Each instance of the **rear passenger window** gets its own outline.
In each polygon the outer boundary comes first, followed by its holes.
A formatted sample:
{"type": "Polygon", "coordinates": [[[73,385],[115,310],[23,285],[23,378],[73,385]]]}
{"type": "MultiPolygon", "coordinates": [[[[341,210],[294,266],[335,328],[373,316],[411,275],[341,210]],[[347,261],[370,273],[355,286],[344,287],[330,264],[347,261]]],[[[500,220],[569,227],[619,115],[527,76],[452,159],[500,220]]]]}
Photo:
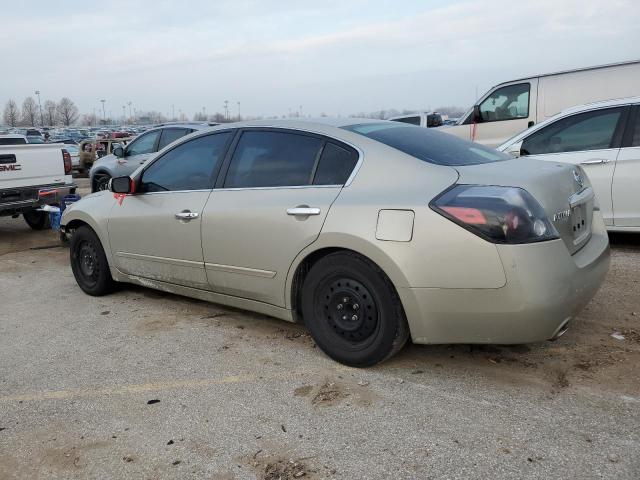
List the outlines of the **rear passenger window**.
{"type": "Polygon", "coordinates": [[[309,185],[314,166],[321,147],[324,142],[318,138],[294,133],[267,131],[245,131],[241,136],[230,164],[224,185],[225,188],[242,188],[309,185]]]}
{"type": "Polygon", "coordinates": [[[170,150],[155,161],[142,173],[141,190],[145,192],[176,191],[185,190],[199,190],[212,188],[212,179],[220,164],[226,150],[226,146],[230,136],[231,132],[224,132],[196,138],[186,142],[170,150]]]}
{"type": "Polygon", "coordinates": [[[167,128],[162,130],[162,132],[158,147],[158,151],[162,149],[166,146],[180,138],[190,132],[188,130],[181,128],[167,128]]]}
{"type": "Polygon", "coordinates": [[[313,185],[343,185],[347,181],[357,162],[358,156],[355,151],[346,149],[338,146],[331,143],[327,143],[322,153],[313,181],[313,185]]]}

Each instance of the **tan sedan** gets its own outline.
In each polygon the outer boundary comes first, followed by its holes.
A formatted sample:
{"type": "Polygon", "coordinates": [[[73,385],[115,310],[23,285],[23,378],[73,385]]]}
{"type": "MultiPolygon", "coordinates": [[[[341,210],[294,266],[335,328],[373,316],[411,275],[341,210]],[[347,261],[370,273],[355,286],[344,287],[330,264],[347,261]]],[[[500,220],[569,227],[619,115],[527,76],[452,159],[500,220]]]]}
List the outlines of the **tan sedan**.
{"type": "Polygon", "coordinates": [[[91,296],[109,293],[116,282],[127,282],[275,316],[290,321],[303,321],[322,350],[337,361],[354,366],[370,366],[391,356],[411,337],[415,343],[523,343],[551,339],[563,333],[574,316],[587,304],[602,282],[609,266],[608,238],[591,187],[579,166],[512,158],[479,145],[437,131],[394,122],[345,120],[255,122],[224,125],[191,134],[169,145],[129,177],[113,178],[109,190],[89,195],[65,211],[61,229],[71,237],[71,268],[80,287],[91,296]]]}

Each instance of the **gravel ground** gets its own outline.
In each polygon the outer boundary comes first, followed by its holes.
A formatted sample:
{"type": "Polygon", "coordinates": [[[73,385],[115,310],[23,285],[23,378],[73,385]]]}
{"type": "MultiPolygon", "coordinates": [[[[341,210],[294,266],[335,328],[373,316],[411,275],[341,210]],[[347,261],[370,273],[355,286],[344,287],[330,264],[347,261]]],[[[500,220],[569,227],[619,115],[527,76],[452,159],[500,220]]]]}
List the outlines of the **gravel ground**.
{"type": "Polygon", "coordinates": [[[394,359],[373,369],[357,370],[334,363],[317,350],[303,327],[249,313],[132,286],[104,298],[86,297],[76,285],[68,265],[68,252],[51,232],[32,232],[21,219],[1,218],[0,229],[0,478],[160,478],[257,479],[328,478],[352,479],[423,478],[640,478],[640,243],[640,236],[613,236],[612,267],[604,287],[559,341],[521,346],[408,346],[394,359]]]}

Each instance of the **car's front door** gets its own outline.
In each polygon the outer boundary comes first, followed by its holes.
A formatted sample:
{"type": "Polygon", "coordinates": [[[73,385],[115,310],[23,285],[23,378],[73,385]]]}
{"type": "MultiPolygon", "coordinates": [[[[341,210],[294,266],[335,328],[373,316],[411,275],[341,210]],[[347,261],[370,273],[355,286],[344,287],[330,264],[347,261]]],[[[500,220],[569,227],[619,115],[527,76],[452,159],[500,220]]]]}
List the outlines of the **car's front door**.
{"type": "Polygon", "coordinates": [[[614,216],[614,225],[622,227],[640,227],[640,110],[640,106],[635,106],[623,141],[623,145],[618,154],[614,176],[612,189],[614,216]]]}
{"type": "Polygon", "coordinates": [[[220,178],[205,208],[202,223],[203,251],[206,271],[212,289],[220,293],[248,298],[280,306],[285,306],[285,284],[288,271],[296,255],[317,238],[329,209],[358,161],[358,153],[349,147],[319,136],[286,130],[270,129],[246,129],[239,134],[225,167],[226,176],[220,178]]]}
{"type": "Polygon", "coordinates": [[[618,155],[624,120],[625,107],[599,109],[567,116],[556,121],[524,138],[521,149],[522,157],[569,163],[581,166],[587,174],[598,199],[604,220],[607,225],[614,225],[614,209],[612,197],[612,181],[618,155]]]}
{"type": "Polygon", "coordinates": [[[201,240],[201,217],[227,146],[231,133],[224,132],[199,137],[180,144],[163,154],[144,170],[138,183],[138,192],[120,199],[121,203],[113,206],[108,225],[110,246],[118,269],[127,274],[198,288],[209,288],[204,268],[201,240]]]}

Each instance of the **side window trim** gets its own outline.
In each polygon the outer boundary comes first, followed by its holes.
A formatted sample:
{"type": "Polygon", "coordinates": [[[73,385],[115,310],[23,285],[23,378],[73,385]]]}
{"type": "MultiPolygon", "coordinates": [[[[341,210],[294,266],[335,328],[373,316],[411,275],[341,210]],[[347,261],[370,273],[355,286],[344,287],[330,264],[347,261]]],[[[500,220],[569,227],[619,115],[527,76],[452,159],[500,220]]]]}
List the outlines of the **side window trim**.
{"type": "MultiPolygon", "coordinates": [[[[640,130],[640,107],[639,103],[634,105],[630,105],[627,110],[628,112],[626,119],[626,127],[621,135],[620,148],[634,147],[633,140],[636,130],[640,130]]],[[[634,145],[636,147],[640,146],[640,145],[634,145]]]]}
{"type": "Polygon", "coordinates": [[[355,146],[340,140],[317,133],[300,130],[284,127],[244,127],[237,129],[227,149],[227,152],[217,174],[217,178],[213,188],[217,190],[257,190],[276,189],[323,188],[341,186],[339,187],[348,187],[353,181],[360,168],[363,161],[363,154],[361,150],[355,146]],[[316,158],[309,183],[307,185],[297,186],[259,187],[224,187],[229,168],[242,134],[248,131],[265,131],[290,133],[318,138],[324,141],[316,158]],[[358,158],[352,172],[343,185],[313,185],[313,181],[323,152],[326,144],[330,142],[334,143],[342,148],[353,149],[356,153],[358,158]]]}
{"type": "MultiPolygon", "coordinates": [[[[226,129],[222,130],[218,130],[189,140],[190,141],[207,136],[232,132],[224,147],[225,153],[223,156],[223,161],[218,163],[211,175],[211,179],[210,188],[202,190],[174,190],[163,192],[140,192],[139,195],[156,194],[163,194],[190,191],[209,191],[216,187],[219,177],[232,145],[237,135],[237,129],[226,129]]],[[[161,155],[156,157],[141,170],[136,179],[137,188],[139,188],[145,173],[155,163],[175,149],[183,144],[183,141],[165,152],[161,155]]]]}

